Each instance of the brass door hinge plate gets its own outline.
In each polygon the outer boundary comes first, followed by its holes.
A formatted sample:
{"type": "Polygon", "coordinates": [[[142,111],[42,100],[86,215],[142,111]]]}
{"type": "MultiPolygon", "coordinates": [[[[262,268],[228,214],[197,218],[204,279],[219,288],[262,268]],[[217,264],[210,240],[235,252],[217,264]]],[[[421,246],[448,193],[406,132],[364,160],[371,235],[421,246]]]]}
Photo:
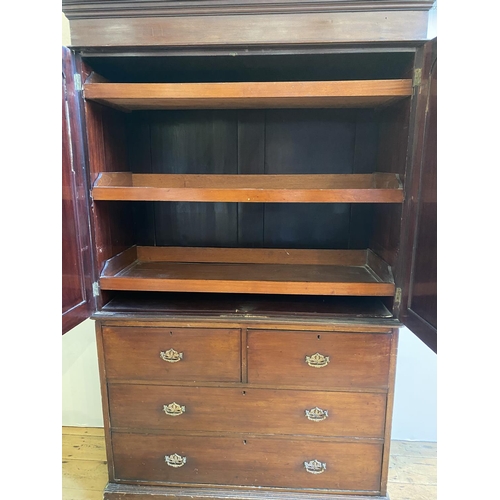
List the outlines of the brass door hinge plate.
{"type": "Polygon", "coordinates": [[[422,69],[419,68],[414,70],[413,81],[413,87],[418,87],[421,85],[422,73],[422,69]]]}
{"type": "Polygon", "coordinates": [[[82,83],[81,76],[78,72],[73,75],[74,79],[74,86],[76,91],[81,91],[83,87],[82,88],[82,83]]]}
{"type": "Polygon", "coordinates": [[[395,307],[399,307],[401,303],[402,297],[402,289],[398,287],[397,289],[396,287],[394,303],[395,307]]]}

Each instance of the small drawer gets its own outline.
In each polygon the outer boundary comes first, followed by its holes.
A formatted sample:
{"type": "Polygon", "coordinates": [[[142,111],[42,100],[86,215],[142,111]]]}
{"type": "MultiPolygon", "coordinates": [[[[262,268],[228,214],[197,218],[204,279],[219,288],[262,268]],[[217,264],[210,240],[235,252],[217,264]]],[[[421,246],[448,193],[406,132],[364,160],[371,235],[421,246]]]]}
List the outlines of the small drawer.
{"type": "Polygon", "coordinates": [[[386,394],[313,391],[193,387],[158,386],[119,384],[109,384],[108,388],[110,407],[111,426],[117,428],[140,428],[182,431],[238,432],[242,433],[364,437],[383,438],[384,431],[386,400],[386,394]]]}
{"type": "Polygon", "coordinates": [[[162,483],[218,484],[246,486],[328,489],[340,491],[357,490],[376,493],[380,490],[382,443],[333,442],[324,440],[293,440],[247,437],[224,437],[151,435],[113,433],[114,468],[116,480],[162,483]]]}
{"type": "Polygon", "coordinates": [[[118,379],[192,381],[213,381],[238,382],[241,378],[240,330],[234,329],[159,328],[112,327],[103,327],[103,340],[107,379],[118,379]]]}
{"type": "Polygon", "coordinates": [[[253,330],[248,332],[247,346],[248,358],[248,383],[301,386],[313,389],[332,389],[336,387],[382,388],[387,390],[392,334],[303,332],[253,330]]]}

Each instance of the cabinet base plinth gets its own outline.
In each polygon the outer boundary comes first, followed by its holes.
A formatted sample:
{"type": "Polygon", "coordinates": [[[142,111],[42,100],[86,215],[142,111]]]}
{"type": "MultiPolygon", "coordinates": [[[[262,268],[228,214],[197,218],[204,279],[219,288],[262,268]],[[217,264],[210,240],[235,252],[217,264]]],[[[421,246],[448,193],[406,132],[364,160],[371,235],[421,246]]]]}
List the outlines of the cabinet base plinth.
{"type": "Polygon", "coordinates": [[[103,500],[163,500],[168,499],[217,500],[289,500],[389,500],[389,496],[363,495],[313,493],[309,491],[299,492],[290,492],[274,491],[262,488],[257,491],[224,489],[220,488],[168,487],[149,486],[108,483],[104,491],[103,500]]]}

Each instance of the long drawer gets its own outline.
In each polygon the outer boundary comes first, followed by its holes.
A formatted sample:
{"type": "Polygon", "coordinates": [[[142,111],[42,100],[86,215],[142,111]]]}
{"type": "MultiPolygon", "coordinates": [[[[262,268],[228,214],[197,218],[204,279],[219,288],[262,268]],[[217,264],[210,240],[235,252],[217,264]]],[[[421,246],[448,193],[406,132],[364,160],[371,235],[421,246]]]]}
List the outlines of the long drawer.
{"type": "Polygon", "coordinates": [[[127,379],[164,381],[168,380],[179,381],[209,381],[238,382],[241,378],[240,330],[236,329],[169,328],[126,327],[103,327],[104,354],[106,365],[106,375],[108,379],[127,379]]]}
{"type": "Polygon", "coordinates": [[[331,389],[336,387],[357,388],[388,388],[391,340],[391,334],[306,332],[251,330],[248,334],[247,344],[248,360],[248,382],[258,384],[302,386],[306,388],[331,389]]]}
{"type": "Polygon", "coordinates": [[[386,395],[374,393],[326,392],[316,391],[221,388],[205,387],[189,387],[110,384],[108,389],[109,393],[111,426],[125,428],[162,429],[176,431],[198,430],[220,432],[241,432],[269,434],[295,434],[327,436],[383,437],[385,417],[386,395]]]}
{"type": "Polygon", "coordinates": [[[156,435],[113,433],[114,467],[116,480],[171,483],[215,484],[301,488],[322,488],[336,490],[352,490],[378,492],[380,485],[382,443],[333,442],[324,440],[314,440],[255,438],[156,435]]]}

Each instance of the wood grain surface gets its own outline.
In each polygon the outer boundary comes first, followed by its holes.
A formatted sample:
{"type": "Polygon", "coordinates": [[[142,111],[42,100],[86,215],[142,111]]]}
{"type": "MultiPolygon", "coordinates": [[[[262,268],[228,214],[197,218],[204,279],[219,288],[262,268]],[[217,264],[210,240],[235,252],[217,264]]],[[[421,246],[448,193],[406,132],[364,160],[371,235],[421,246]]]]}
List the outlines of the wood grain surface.
{"type": "Polygon", "coordinates": [[[273,15],[268,14],[246,15],[148,17],[144,18],[124,17],[97,19],[75,19],[70,21],[72,44],[78,47],[146,47],[151,46],[194,48],[234,46],[278,46],[298,44],[309,46],[320,44],[374,42],[413,42],[426,39],[427,35],[428,11],[395,11],[389,10],[374,12],[368,10],[364,12],[303,13],[298,15],[288,13],[273,15]]]}
{"type": "Polygon", "coordinates": [[[387,388],[389,371],[392,336],[387,334],[356,334],[249,330],[247,343],[248,351],[248,383],[289,384],[299,385],[309,389],[332,389],[336,387],[372,387],[387,388]],[[311,367],[306,362],[306,356],[311,356],[316,353],[330,357],[330,362],[324,367],[311,367]]]}
{"type": "Polygon", "coordinates": [[[110,173],[104,173],[99,176],[92,190],[93,200],[164,201],[202,202],[255,202],[324,203],[340,202],[347,203],[399,203],[403,201],[403,193],[401,185],[396,175],[386,174],[372,174],[274,175],[197,175],[110,173]]]}
{"type": "Polygon", "coordinates": [[[375,493],[380,487],[380,463],[382,447],[381,443],[344,443],[296,439],[282,440],[268,438],[238,437],[211,437],[139,434],[115,432],[113,435],[116,479],[127,480],[140,480],[155,483],[183,483],[270,486],[305,488],[328,488],[339,491],[368,491],[375,493]],[[311,474],[305,470],[304,461],[317,460],[326,464],[326,470],[319,474],[311,474]],[[167,465],[165,457],[174,454],[187,458],[185,465],[176,468],[167,465]]]}
{"type": "Polygon", "coordinates": [[[110,401],[111,425],[115,428],[162,429],[174,432],[194,430],[221,433],[242,433],[361,437],[382,438],[384,430],[386,394],[286,390],[241,388],[155,386],[126,384],[109,384],[108,388],[110,401]],[[317,408],[327,411],[327,417],[321,421],[308,420],[305,411],[317,408]],[[184,408],[184,412],[178,415],[170,415],[164,412],[164,406],[175,402],[184,408]]]}
{"type": "Polygon", "coordinates": [[[102,290],[211,292],[222,293],[235,293],[308,295],[393,296],[395,284],[385,263],[365,250],[289,250],[261,249],[229,249],[137,247],[114,257],[105,264],[100,280],[102,290]],[[133,261],[134,251],[137,251],[137,260],[133,261]],[[367,260],[375,264],[373,269],[367,260]]]}
{"type": "Polygon", "coordinates": [[[152,83],[87,83],[84,88],[85,99],[130,110],[210,108],[220,109],[241,108],[316,108],[339,107],[351,108],[356,107],[377,107],[412,95],[412,81],[408,80],[387,80],[300,82],[244,82],[156,84],[152,83]]]}
{"type": "Polygon", "coordinates": [[[107,379],[132,379],[191,381],[216,381],[237,382],[241,380],[240,365],[240,331],[235,329],[161,328],[137,328],[103,327],[103,340],[107,379]],[[171,349],[183,354],[182,360],[176,362],[164,361],[159,354],[171,349]]]}

